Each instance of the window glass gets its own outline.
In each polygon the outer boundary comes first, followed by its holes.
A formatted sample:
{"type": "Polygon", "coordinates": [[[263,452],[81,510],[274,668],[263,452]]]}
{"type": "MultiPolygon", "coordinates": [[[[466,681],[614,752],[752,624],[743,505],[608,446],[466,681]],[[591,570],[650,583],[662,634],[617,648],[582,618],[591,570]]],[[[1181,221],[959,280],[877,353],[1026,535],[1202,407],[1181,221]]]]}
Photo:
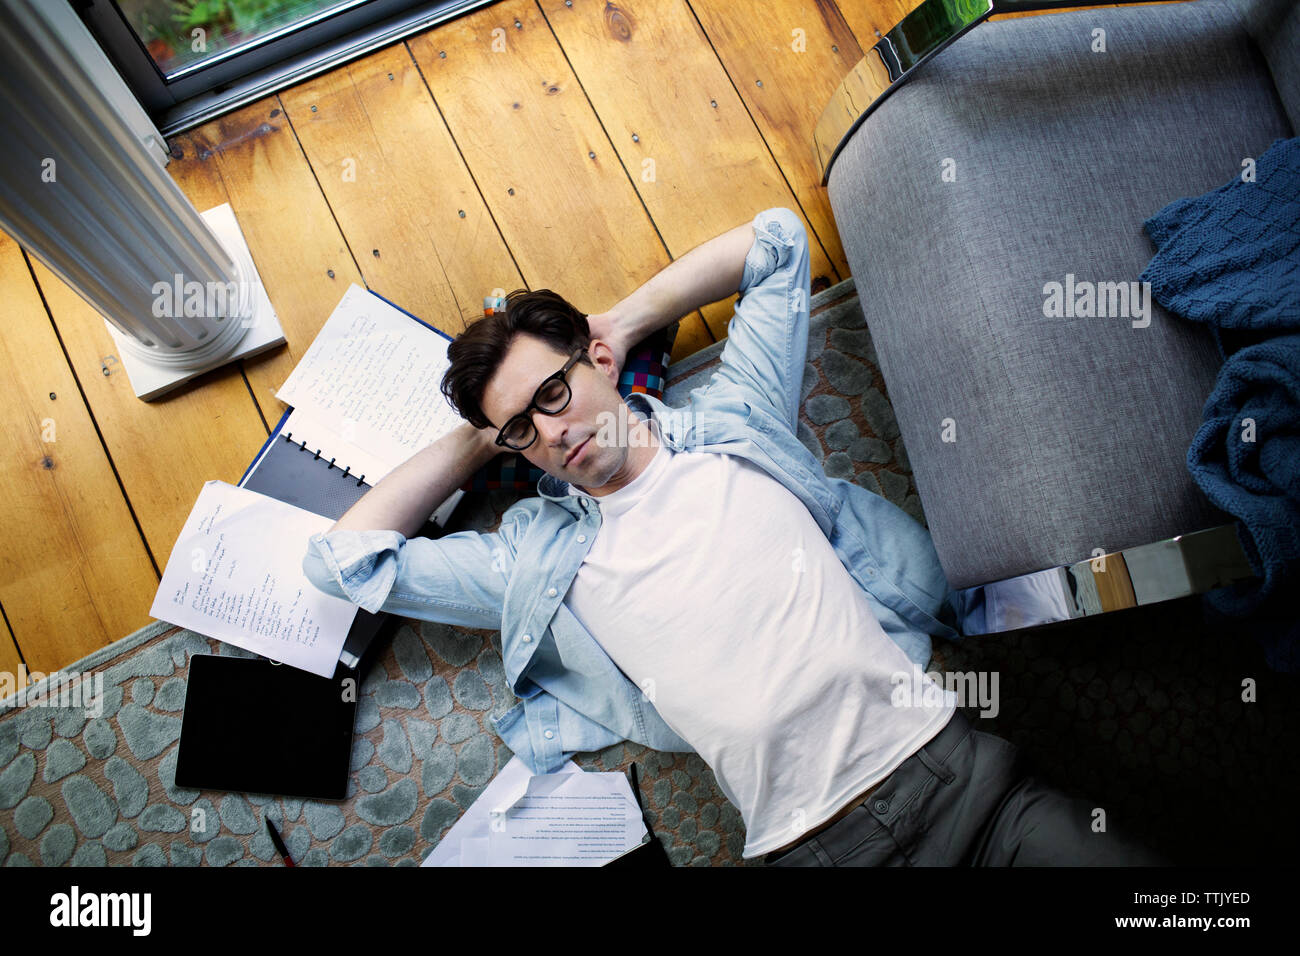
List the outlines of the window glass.
{"type": "Polygon", "coordinates": [[[162,74],[169,78],[215,61],[281,34],[344,9],[362,5],[367,0],[117,0],[119,10],[162,74]]]}

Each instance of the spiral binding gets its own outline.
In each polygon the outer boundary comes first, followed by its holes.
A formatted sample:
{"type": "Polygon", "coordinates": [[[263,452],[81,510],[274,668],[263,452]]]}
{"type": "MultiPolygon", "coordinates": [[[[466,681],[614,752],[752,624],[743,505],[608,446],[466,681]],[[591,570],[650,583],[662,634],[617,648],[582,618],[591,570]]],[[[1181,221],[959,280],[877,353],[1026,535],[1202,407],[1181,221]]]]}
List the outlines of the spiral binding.
{"type": "MultiPolygon", "coordinates": [[[[288,432],[283,437],[289,444],[298,446],[300,451],[308,451],[306,444],[305,439],[295,443],[292,439],[292,432],[288,432]]],[[[350,470],[350,466],[347,467],[341,471],[341,477],[345,478],[349,477],[350,470]]],[[[335,468],[335,458],[331,458],[327,464],[327,470],[335,468]]],[[[314,452],[313,461],[320,460],[321,451],[319,448],[314,452]]],[[[365,475],[363,473],[357,480],[358,488],[364,484],[365,475]]]]}

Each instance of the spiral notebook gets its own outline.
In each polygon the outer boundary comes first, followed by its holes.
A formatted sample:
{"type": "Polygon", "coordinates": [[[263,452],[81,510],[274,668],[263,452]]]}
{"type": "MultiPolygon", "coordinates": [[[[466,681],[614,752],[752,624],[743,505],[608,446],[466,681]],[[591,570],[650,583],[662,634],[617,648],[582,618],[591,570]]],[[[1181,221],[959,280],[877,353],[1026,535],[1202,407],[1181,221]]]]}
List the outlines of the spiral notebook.
{"type": "MultiPolygon", "coordinates": [[[[446,351],[451,338],[377,295],[353,283],[276,396],[290,405],[239,482],[239,486],[335,520],[394,468],[465,421],[449,405],[438,387],[448,364],[446,351]]],[[[387,617],[358,609],[339,661],[354,668],[387,617]]],[[[465,492],[457,489],[428,519],[434,529],[444,527],[465,492]]]]}

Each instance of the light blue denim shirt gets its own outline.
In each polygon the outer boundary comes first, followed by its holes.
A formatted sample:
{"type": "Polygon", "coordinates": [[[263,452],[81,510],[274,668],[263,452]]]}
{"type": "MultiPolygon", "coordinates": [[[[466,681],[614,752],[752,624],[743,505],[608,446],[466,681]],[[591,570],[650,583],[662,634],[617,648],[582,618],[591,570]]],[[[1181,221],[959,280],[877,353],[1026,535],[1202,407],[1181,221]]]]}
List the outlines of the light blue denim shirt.
{"type": "MultiPolygon", "coordinates": [[[[394,531],[339,531],[311,537],[303,564],[304,573],[321,590],[350,600],[368,610],[501,632],[505,673],[520,703],[492,722],[504,743],[536,773],[554,772],[575,753],[602,749],[628,739],[662,751],[692,751],[692,747],[665,724],[641,689],[626,677],[563,601],[601,526],[601,511],[593,497],[569,494],[567,483],[548,474],[538,482],[538,496],[512,504],[494,533],[458,532],[438,539],[408,538],[394,531]]],[[[746,257],[738,301],[718,368],[707,385],[692,390],[688,404],[676,409],[640,392],[627,398],[630,408],[657,421],[659,437],[676,452],[729,453],[757,464],[804,503],[867,598],[883,629],[920,668],[928,666],[932,636],[956,637],[950,590],[927,530],[893,503],[847,480],[830,478],[796,435],[809,322],[810,272],[806,232],[796,213],[780,207],[762,211],[751,221],[757,236],[746,257]]]]}

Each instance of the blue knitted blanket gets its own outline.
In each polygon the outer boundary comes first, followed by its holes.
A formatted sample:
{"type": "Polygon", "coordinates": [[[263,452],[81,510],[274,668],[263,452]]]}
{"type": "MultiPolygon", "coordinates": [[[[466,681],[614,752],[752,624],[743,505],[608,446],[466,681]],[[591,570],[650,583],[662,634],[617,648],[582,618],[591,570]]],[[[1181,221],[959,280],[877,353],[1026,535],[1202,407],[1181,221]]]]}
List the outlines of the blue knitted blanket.
{"type": "Polygon", "coordinates": [[[1203,196],[1176,200],[1147,221],[1144,228],[1159,249],[1140,279],[1151,282],[1153,298],[1169,311],[1209,326],[1224,362],[1203,412],[1203,422],[1188,451],[1187,465],[1196,483],[1217,507],[1239,519],[1238,536],[1259,580],[1209,592],[1205,601],[1212,612],[1231,617],[1251,617],[1272,669],[1300,672],[1300,615],[1294,597],[1300,578],[1300,138],[1275,141],[1251,171],[1248,165],[1230,182],[1203,196]]]}
{"type": "Polygon", "coordinates": [[[1277,140],[1257,161],[1221,187],[1196,198],[1183,198],[1170,203],[1144,224],[1158,251],[1139,278],[1151,284],[1153,298],[1168,311],[1208,326],[1223,358],[1227,359],[1233,342],[1250,341],[1252,336],[1224,336],[1224,332],[1257,333],[1256,341],[1271,333],[1300,328],[1300,139],[1277,140]]]}

